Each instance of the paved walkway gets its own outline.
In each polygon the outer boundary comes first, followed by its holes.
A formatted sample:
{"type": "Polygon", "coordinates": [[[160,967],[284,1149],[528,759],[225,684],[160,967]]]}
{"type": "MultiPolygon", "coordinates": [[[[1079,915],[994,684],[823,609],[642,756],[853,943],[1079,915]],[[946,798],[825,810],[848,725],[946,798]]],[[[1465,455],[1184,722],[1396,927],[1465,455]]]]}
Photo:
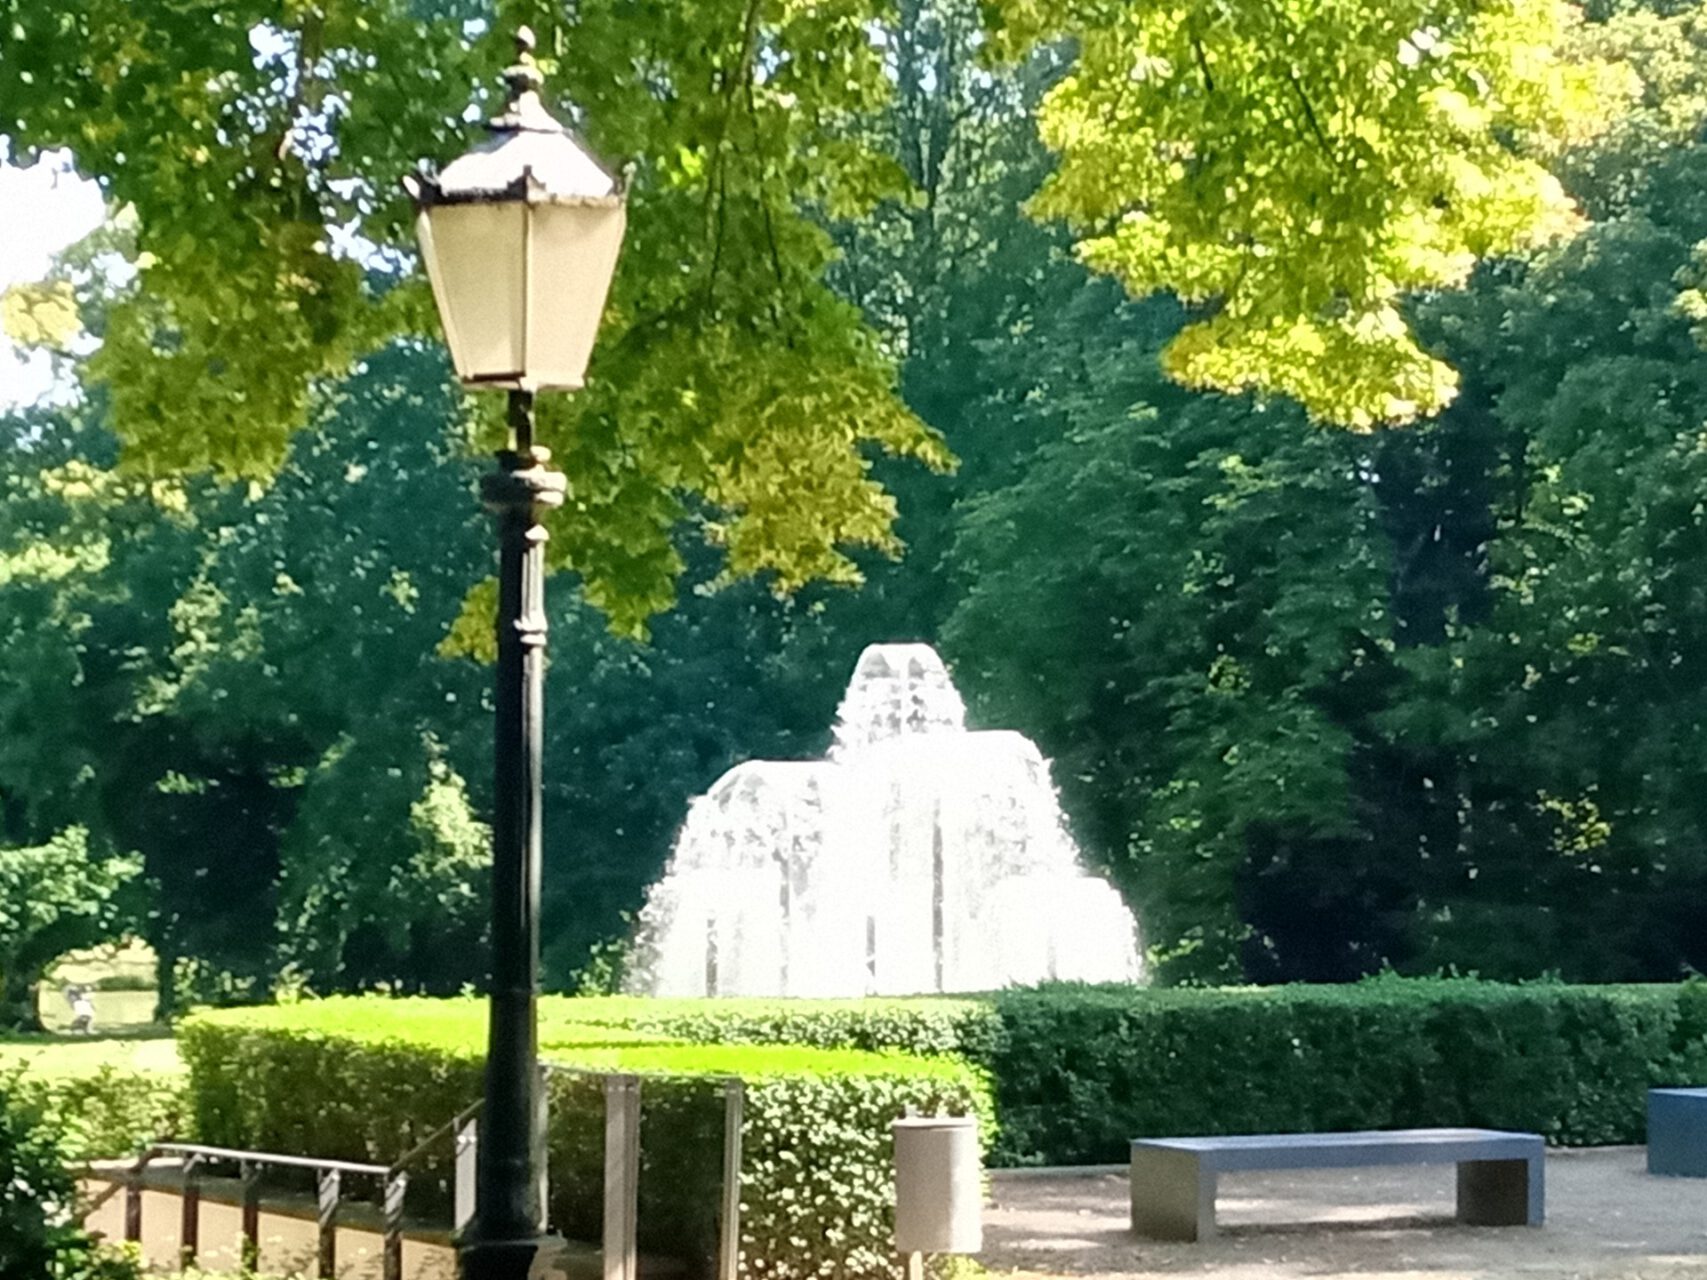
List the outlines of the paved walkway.
{"type": "MultiPolygon", "coordinates": [[[[270,1277],[313,1277],[317,1272],[318,1234],[311,1197],[268,1189],[263,1196],[259,1225],[259,1275],[270,1277]]],[[[241,1215],[237,1183],[229,1178],[207,1177],[199,1209],[199,1267],[205,1271],[235,1276],[241,1269],[241,1215]]],[[[382,1240],[374,1207],[346,1200],[336,1234],[336,1273],[339,1280],[382,1280],[382,1240]]],[[[141,1244],[145,1259],[155,1270],[176,1274],[181,1242],[182,1199],[171,1187],[155,1187],[144,1191],[141,1244]]],[[[405,1232],[402,1261],[404,1280],[455,1280],[456,1264],[448,1227],[412,1222],[405,1232]]],[[[601,1280],[601,1251],[595,1246],[571,1241],[561,1261],[567,1280],[601,1280]]],[[[124,1198],[122,1192],[109,1195],[86,1219],[86,1225],[114,1242],[124,1238],[124,1198]]],[[[642,1253],[639,1260],[639,1280],[680,1280],[681,1264],[642,1253]]],[[[93,1199],[112,1189],[112,1184],[98,1178],[84,1181],[83,1194],[93,1199]]]]}
{"type": "MultiPolygon", "coordinates": [[[[1137,1240],[1129,1234],[1125,1168],[993,1172],[981,1262],[993,1272],[1056,1277],[1117,1277],[1144,1280],[1191,1276],[1222,1280],[1549,1280],[1707,1280],[1707,1179],[1650,1178],[1641,1147],[1549,1152],[1547,1168],[1547,1225],[1542,1228],[1464,1228],[1452,1222],[1453,1172],[1451,1166],[1222,1175],[1218,1219],[1223,1233],[1215,1241],[1194,1245],[1137,1240]]],[[[263,1273],[312,1272],[313,1223],[271,1212],[262,1218],[263,1273]]],[[[210,1199],[202,1203],[203,1266],[233,1266],[238,1232],[237,1209],[210,1199]]],[[[145,1240],[151,1260],[164,1264],[176,1254],[179,1201],[170,1194],[150,1191],[145,1199],[145,1240]]],[[[348,1280],[378,1280],[378,1236],[348,1228],[339,1232],[340,1275],[348,1280]]],[[[405,1266],[410,1280],[450,1280],[454,1270],[451,1252],[438,1242],[409,1241],[405,1266]]],[[[122,1234],[122,1198],[115,1197],[89,1223],[116,1238],[122,1234]]]]}
{"type": "Polygon", "coordinates": [[[1707,1280],[1707,1180],[1647,1176],[1643,1148],[1550,1151],[1547,1162],[1547,1225],[1542,1228],[1466,1228],[1452,1221],[1454,1172],[1451,1166],[1222,1175],[1218,1204],[1221,1238],[1200,1245],[1143,1241],[1130,1236],[1126,1170],[994,1171],[981,1262],[993,1271],[1059,1276],[1152,1277],[1200,1276],[1223,1280],[1313,1280],[1333,1276],[1387,1280],[1707,1280]]]}

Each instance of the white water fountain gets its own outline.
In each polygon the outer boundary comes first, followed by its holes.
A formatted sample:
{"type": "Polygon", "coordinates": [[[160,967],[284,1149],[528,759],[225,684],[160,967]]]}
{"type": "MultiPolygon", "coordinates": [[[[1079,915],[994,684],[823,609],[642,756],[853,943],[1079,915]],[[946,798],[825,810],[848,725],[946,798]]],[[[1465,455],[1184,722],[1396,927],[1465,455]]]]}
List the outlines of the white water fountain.
{"type": "Polygon", "coordinates": [[[693,803],[669,863],[642,911],[633,987],[649,994],[843,996],[986,990],[1049,979],[1136,982],[1141,976],[1135,921],[1113,886],[1086,873],[1066,828],[1046,764],[1033,742],[1014,731],[967,732],[963,704],[939,656],[926,644],[870,645],[861,656],[840,708],[829,758],[810,762],[753,761],[736,766],[693,803]]]}

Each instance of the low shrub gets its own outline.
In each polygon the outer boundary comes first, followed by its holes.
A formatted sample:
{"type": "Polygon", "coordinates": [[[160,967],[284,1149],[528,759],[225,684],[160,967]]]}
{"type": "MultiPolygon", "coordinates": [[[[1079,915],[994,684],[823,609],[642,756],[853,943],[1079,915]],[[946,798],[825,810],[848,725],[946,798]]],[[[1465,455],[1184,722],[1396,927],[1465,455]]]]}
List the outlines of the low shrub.
{"type": "Polygon", "coordinates": [[[9,1280],[140,1280],[140,1267],[134,1253],[100,1247],[82,1228],[78,1219],[70,1154],[63,1145],[59,1118],[50,1112],[43,1091],[23,1085],[19,1068],[0,1069],[0,1275],[9,1280]]]}
{"type": "Polygon", "coordinates": [[[176,1074],[134,1070],[105,1065],[91,1073],[60,1077],[25,1074],[17,1083],[20,1091],[37,1099],[59,1127],[61,1146],[69,1158],[79,1161],[122,1157],[136,1153],[161,1136],[186,1136],[184,1078],[176,1074]]]}
{"type": "Polygon", "coordinates": [[[71,1159],[81,1160],[115,1158],[130,1155],[160,1136],[186,1136],[184,1087],[187,1080],[171,1039],[160,1035],[121,1038],[35,1035],[12,1038],[0,1044],[0,1071],[15,1066],[11,1087],[44,1108],[55,1120],[59,1143],[71,1159]]]}
{"type": "MultiPolygon", "coordinates": [[[[597,1239],[602,1211],[603,1075],[626,1072],[642,1076],[641,1247],[707,1267],[714,1252],[721,1177],[722,1081],[734,1076],[746,1081],[746,1122],[742,1154],[742,1255],[746,1272],[772,1278],[887,1275],[892,1270],[890,1122],[906,1111],[976,1113],[991,1127],[989,1093],[980,1072],[955,1059],[785,1045],[705,1045],[669,1040],[661,1032],[624,1024],[611,1006],[594,1022],[549,1000],[540,1019],[541,1058],[549,1062],[551,1217],[570,1237],[597,1239]]],[[[198,1013],[180,1025],[180,1050],[190,1069],[189,1093],[196,1132],[209,1142],[386,1164],[425,1138],[480,1094],[485,1008],[479,1001],[344,999],[269,1008],[198,1013]]],[[[442,1187],[451,1172],[446,1143],[433,1151],[419,1179],[442,1187]]]]}
{"type": "Polygon", "coordinates": [[[993,1078],[1001,1129],[992,1159],[1003,1164],[1075,1164],[1123,1160],[1134,1137],[1470,1125],[1539,1132],[1555,1143],[1579,1146],[1643,1141],[1646,1091],[1652,1085],[1707,1081],[1707,988],[1700,984],[1633,986],[1504,985],[1468,980],[1380,979],[1356,985],[1204,990],[1060,987],[1005,992],[989,997],[1001,1029],[993,1052],[981,1059],[993,1078]]]}

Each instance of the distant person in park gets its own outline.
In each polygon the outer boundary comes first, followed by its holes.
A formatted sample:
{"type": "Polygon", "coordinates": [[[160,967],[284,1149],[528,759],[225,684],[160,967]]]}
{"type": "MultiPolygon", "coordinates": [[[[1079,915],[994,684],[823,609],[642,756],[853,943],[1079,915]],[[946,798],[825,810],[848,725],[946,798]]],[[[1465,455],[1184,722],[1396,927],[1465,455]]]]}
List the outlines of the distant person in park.
{"type": "Polygon", "coordinates": [[[72,985],[67,987],[64,994],[71,1008],[72,1016],[70,1031],[74,1034],[92,1034],[95,1011],[88,991],[83,987],[72,985]]]}

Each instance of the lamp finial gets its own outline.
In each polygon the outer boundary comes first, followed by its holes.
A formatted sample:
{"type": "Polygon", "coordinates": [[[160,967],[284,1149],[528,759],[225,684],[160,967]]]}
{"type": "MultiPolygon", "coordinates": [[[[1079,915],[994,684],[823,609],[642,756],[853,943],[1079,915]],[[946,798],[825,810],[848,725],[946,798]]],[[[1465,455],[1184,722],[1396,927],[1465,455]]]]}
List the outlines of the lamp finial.
{"type": "Polygon", "coordinates": [[[515,36],[516,61],[504,70],[503,77],[510,92],[504,118],[518,122],[521,127],[539,127],[530,117],[539,109],[537,95],[545,80],[533,55],[537,45],[536,36],[530,27],[523,25],[517,28],[515,36]]]}

